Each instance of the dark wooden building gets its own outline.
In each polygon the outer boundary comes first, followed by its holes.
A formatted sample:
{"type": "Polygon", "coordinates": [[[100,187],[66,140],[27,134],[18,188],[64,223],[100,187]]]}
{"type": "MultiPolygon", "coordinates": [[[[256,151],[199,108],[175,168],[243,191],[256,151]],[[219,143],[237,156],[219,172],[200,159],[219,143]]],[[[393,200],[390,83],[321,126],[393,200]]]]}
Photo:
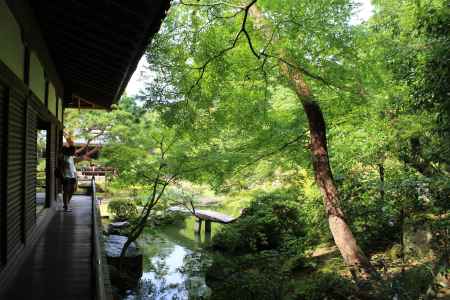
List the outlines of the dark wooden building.
{"type": "Polygon", "coordinates": [[[169,0],[122,1],[118,0],[0,0],[0,290],[24,260],[55,213],[55,202],[59,183],[55,175],[56,157],[62,143],[63,115],[64,109],[69,107],[108,108],[119,99],[153,35],[157,32],[169,6],[169,0]],[[44,208],[37,214],[36,205],[37,148],[39,144],[38,135],[44,132],[45,158],[42,167],[45,171],[44,208]]]}

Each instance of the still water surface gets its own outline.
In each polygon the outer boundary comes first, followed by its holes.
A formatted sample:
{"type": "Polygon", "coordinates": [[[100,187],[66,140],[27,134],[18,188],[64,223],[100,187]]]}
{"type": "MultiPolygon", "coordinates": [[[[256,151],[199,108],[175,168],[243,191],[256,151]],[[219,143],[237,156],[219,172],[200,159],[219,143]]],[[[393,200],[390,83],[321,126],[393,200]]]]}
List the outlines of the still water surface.
{"type": "MultiPolygon", "coordinates": [[[[144,255],[144,272],[137,287],[133,290],[127,291],[123,298],[127,300],[148,299],[162,300],[183,299],[207,299],[211,292],[205,281],[205,270],[212,262],[209,253],[203,249],[208,242],[204,237],[204,227],[200,236],[194,234],[194,226],[195,218],[189,217],[177,224],[165,226],[155,229],[148,229],[140,238],[139,243],[144,255]]],[[[212,223],[212,236],[223,225],[212,223]]]]}

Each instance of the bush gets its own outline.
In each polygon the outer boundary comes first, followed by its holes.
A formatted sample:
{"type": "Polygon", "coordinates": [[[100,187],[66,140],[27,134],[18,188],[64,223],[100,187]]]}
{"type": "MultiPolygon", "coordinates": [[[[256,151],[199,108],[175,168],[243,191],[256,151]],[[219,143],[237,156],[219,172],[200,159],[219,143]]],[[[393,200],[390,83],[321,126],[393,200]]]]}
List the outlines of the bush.
{"type": "MultiPolygon", "coordinates": [[[[302,299],[315,300],[330,299],[340,300],[351,299],[352,295],[356,295],[357,293],[355,286],[351,281],[334,273],[315,273],[312,275],[307,277],[300,281],[297,281],[293,293],[295,295],[294,299],[302,299]]],[[[354,298],[358,300],[358,297],[354,298]]]]}
{"type": "Polygon", "coordinates": [[[277,251],[263,251],[257,254],[250,254],[241,256],[231,257],[218,256],[214,258],[213,263],[206,273],[206,283],[212,290],[212,294],[210,299],[218,300],[237,299],[254,299],[263,300],[282,299],[286,289],[290,272],[285,270],[282,266],[283,259],[277,251]]]}
{"type": "Polygon", "coordinates": [[[221,251],[215,253],[214,261],[206,274],[207,283],[212,289],[212,299],[283,299],[292,272],[304,267],[304,251],[307,245],[306,241],[305,226],[302,220],[296,195],[280,189],[278,192],[259,195],[251,203],[249,207],[236,222],[222,227],[222,230],[215,235],[212,242],[213,249],[221,251]]]}
{"type": "Polygon", "coordinates": [[[300,220],[300,215],[297,202],[286,194],[278,193],[260,195],[253,201],[243,215],[234,223],[224,226],[222,230],[214,236],[212,245],[214,249],[230,253],[239,255],[267,250],[293,251],[296,253],[303,252],[304,226],[300,220]]]}
{"type": "Polygon", "coordinates": [[[174,211],[168,211],[165,215],[161,214],[154,214],[150,220],[149,220],[153,226],[163,226],[175,224],[179,225],[183,224],[185,219],[189,216],[186,213],[174,211]]]}
{"type": "Polygon", "coordinates": [[[137,207],[134,201],[130,199],[112,199],[108,204],[108,210],[113,214],[114,214],[117,219],[122,220],[134,218],[138,215],[137,207]]]}
{"type": "Polygon", "coordinates": [[[378,178],[373,178],[365,174],[355,174],[339,181],[338,180],[340,194],[342,203],[342,208],[346,213],[351,229],[364,253],[369,253],[385,250],[401,240],[401,230],[399,216],[399,212],[401,204],[408,195],[408,190],[400,190],[401,183],[396,184],[395,191],[390,188],[385,187],[385,194],[384,199],[381,198],[379,188],[378,178]]]}

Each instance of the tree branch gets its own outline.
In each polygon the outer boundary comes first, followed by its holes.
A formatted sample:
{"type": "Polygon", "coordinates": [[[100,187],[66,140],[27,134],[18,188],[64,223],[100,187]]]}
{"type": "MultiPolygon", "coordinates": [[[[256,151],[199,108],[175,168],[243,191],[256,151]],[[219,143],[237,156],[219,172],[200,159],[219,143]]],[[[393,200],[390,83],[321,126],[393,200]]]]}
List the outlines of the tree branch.
{"type": "Polygon", "coordinates": [[[221,6],[225,6],[229,7],[234,8],[244,9],[245,7],[234,5],[231,4],[223,1],[219,1],[214,3],[205,4],[207,3],[198,3],[186,2],[182,0],[180,0],[180,4],[187,6],[200,7],[212,7],[221,6]]]}
{"type": "Polygon", "coordinates": [[[192,69],[196,69],[200,71],[200,75],[195,82],[188,91],[188,95],[190,95],[194,88],[198,86],[204,75],[207,67],[209,64],[218,58],[223,56],[227,52],[233,49],[236,45],[242,33],[245,35],[249,45],[249,47],[254,55],[259,59],[261,57],[257,53],[252,44],[251,39],[246,29],[246,24],[250,8],[258,1],[256,0],[252,0],[249,4],[244,7],[237,7],[241,9],[239,13],[244,11],[244,15],[240,30],[238,32],[233,40],[232,44],[228,47],[223,49],[213,56],[204,62],[202,66],[192,69]]]}
{"type": "Polygon", "coordinates": [[[244,164],[240,169],[239,167],[235,173],[236,174],[240,172],[247,167],[254,164],[263,159],[278,153],[284,150],[291,145],[295,144],[296,143],[304,137],[304,135],[299,135],[294,139],[285,143],[276,149],[267,153],[265,153],[259,156],[250,162],[246,164],[244,164]]]}
{"type": "Polygon", "coordinates": [[[273,58],[285,64],[294,69],[296,69],[303,73],[305,75],[328,86],[334,86],[326,80],[320,76],[312,73],[305,68],[296,64],[292,63],[281,57],[270,54],[263,52],[261,55],[266,57],[273,58]]]}

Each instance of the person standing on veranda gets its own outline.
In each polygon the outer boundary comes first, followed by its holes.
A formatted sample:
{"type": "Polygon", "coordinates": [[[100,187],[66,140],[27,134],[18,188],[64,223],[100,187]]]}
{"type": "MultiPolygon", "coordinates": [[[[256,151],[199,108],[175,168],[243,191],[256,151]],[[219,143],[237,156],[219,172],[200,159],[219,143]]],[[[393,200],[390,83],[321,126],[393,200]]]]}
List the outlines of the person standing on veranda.
{"type": "Polygon", "coordinates": [[[82,151],[76,151],[72,137],[66,137],[67,145],[62,148],[63,162],[62,161],[63,170],[62,168],[63,184],[63,207],[65,212],[71,211],[70,204],[71,199],[73,195],[77,188],[77,173],[75,165],[77,163],[84,160],[90,160],[92,155],[98,151],[98,146],[81,157],[76,155],[82,151]]]}

